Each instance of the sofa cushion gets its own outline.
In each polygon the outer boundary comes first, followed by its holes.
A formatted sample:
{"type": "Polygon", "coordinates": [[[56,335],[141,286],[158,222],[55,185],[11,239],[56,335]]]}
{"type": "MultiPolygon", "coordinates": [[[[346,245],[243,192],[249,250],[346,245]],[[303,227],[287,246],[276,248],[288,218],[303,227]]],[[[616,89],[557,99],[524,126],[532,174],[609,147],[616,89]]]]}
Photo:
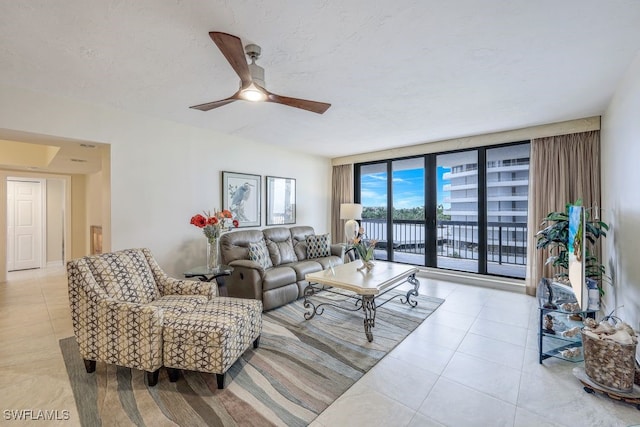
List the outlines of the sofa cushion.
{"type": "Polygon", "coordinates": [[[281,287],[264,291],[262,295],[263,308],[265,311],[273,309],[296,300],[300,296],[298,284],[293,283],[281,287]]]}
{"type": "Polygon", "coordinates": [[[317,258],[313,259],[313,261],[319,263],[322,267],[324,269],[330,268],[332,266],[343,264],[343,259],[340,257],[333,255],[329,255],[331,256],[317,258]]]}
{"type": "Polygon", "coordinates": [[[207,296],[197,295],[166,295],[150,303],[149,305],[156,306],[162,308],[165,313],[165,320],[167,315],[172,316],[178,315],[192,311],[202,304],[202,305],[206,304],[209,300],[207,296]]]}
{"type": "Polygon", "coordinates": [[[330,242],[330,234],[324,234],[322,235],[311,235],[306,237],[306,244],[307,254],[306,258],[309,259],[324,257],[331,255],[330,242]]]}
{"type": "Polygon", "coordinates": [[[280,267],[276,267],[266,270],[263,276],[263,292],[267,290],[274,289],[285,285],[292,284],[296,282],[296,272],[291,268],[287,266],[282,266],[280,267]]]}
{"type": "Polygon", "coordinates": [[[265,240],[274,266],[298,261],[298,259],[293,248],[291,235],[289,229],[284,227],[277,227],[263,230],[265,240]]]}
{"type": "Polygon", "coordinates": [[[250,243],[248,255],[250,260],[257,262],[263,269],[271,268],[273,265],[269,252],[263,239],[261,242],[255,243],[250,243]]]}
{"type": "Polygon", "coordinates": [[[286,265],[296,271],[296,277],[297,281],[301,281],[305,280],[306,274],[314,273],[323,270],[323,266],[315,260],[307,260],[303,261],[299,261],[295,263],[290,264],[286,265]]]}
{"type": "Polygon", "coordinates": [[[143,252],[137,248],[94,256],[90,256],[85,258],[88,265],[97,283],[101,285],[107,294],[116,300],[142,304],[146,304],[160,297],[160,293],[158,289],[151,269],[143,252]]]}

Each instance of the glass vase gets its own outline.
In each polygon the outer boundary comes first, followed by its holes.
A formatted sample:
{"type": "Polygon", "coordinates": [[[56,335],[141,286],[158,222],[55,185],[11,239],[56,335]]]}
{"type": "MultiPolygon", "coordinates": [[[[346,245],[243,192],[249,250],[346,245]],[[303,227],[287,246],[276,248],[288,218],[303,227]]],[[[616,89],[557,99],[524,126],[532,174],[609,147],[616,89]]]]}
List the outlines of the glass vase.
{"type": "Polygon", "coordinates": [[[357,271],[361,271],[365,270],[366,272],[370,272],[373,268],[375,264],[374,263],[372,259],[370,260],[364,261],[363,259],[362,264],[362,266],[358,268],[357,267],[357,271]]]}
{"type": "Polygon", "coordinates": [[[219,247],[217,239],[211,239],[207,241],[206,267],[208,271],[212,271],[218,268],[219,264],[219,247]]]}

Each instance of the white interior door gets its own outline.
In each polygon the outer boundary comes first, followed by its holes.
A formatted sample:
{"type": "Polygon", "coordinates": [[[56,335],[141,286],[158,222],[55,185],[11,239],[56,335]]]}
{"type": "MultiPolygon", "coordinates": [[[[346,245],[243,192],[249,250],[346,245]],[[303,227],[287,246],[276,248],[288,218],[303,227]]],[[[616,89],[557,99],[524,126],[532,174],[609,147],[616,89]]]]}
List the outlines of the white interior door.
{"type": "Polygon", "coordinates": [[[8,223],[7,234],[7,271],[40,268],[42,263],[42,183],[37,181],[27,181],[7,180],[7,219],[8,223]]]}

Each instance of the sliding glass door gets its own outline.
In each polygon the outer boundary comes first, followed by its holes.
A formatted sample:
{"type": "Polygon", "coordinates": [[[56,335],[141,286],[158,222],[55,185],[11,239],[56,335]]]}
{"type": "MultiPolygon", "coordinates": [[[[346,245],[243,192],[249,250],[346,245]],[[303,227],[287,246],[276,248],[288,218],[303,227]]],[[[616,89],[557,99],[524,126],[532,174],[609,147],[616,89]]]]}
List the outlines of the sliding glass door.
{"type": "Polygon", "coordinates": [[[447,154],[437,155],[437,187],[439,204],[438,208],[439,212],[437,223],[438,233],[438,248],[437,267],[472,272],[478,272],[479,237],[478,220],[478,155],[477,150],[447,154]]]}
{"type": "Polygon", "coordinates": [[[392,161],[392,223],[393,243],[389,248],[393,253],[393,261],[417,265],[425,265],[426,226],[425,221],[425,161],[424,157],[396,160],[392,161]]]}
{"type": "Polygon", "coordinates": [[[359,181],[356,182],[356,188],[360,188],[357,192],[356,199],[363,207],[361,225],[365,230],[367,239],[377,240],[375,255],[375,259],[387,260],[388,236],[387,230],[389,201],[388,196],[388,189],[389,185],[388,178],[388,162],[385,162],[362,165],[359,168],[359,181]]]}
{"type": "Polygon", "coordinates": [[[525,276],[528,191],[529,143],[516,143],[494,147],[483,147],[456,152],[428,154],[411,158],[395,159],[355,165],[355,200],[363,205],[362,226],[370,239],[378,240],[376,259],[476,273],[520,277],[525,276]]]}
{"type": "Polygon", "coordinates": [[[487,272],[491,274],[519,277],[524,277],[526,261],[527,223],[529,164],[529,144],[522,144],[496,148],[488,149],[486,154],[487,220],[487,272]]]}

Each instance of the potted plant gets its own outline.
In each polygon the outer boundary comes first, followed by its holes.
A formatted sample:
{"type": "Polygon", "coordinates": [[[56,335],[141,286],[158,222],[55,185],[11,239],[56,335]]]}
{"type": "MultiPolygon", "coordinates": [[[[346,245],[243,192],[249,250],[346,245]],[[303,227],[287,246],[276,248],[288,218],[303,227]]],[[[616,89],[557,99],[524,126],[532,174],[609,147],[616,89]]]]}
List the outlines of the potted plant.
{"type": "MultiPolygon", "coordinates": [[[[561,269],[555,278],[564,279],[568,277],[569,259],[568,245],[569,235],[569,206],[574,205],[582,205],[582,200],[578,199],[574,204],[566,204],[564,212],[550,212],[543,220],[541,224],[544,228],[537,232],[537,249],[548,249],[551,253],[545,263],[561,269]]],[[[604,295],[600,282],[605,274],[605,266],[599,262],[598,257],[589,251],[589,246],[593,247],[600,237],[606,237],[606,232],[610,229],[605,222],[598,220],[591,220],[589,209],[585,209],[585,227],[586,241],[590,242],[585,247],[585,276],[597,281],[600,294],[604,295]]]]}

